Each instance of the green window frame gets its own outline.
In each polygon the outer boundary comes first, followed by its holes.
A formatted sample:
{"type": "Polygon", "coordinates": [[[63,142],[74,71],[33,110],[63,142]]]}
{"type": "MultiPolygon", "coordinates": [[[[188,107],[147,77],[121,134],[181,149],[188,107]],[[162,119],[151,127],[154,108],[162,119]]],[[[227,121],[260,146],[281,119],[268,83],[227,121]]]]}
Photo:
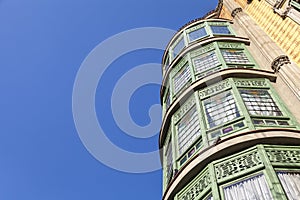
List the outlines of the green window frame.
{"type": "Polygon", "coordinates": [[[228,35],[232,34],[230,30],[229,29],[228,25],[210,25],[210,28],[213,34],[216,35],[228,35]]]}
{"type": "Polygon", "coordinates": [[[283,114],[276,102],[269,92],[268,89],[258,89],[260,88],[254,89],[249,88],[245,89],[239,89],[240,94],[246,107],[248,111],[251,116],[261,116],[272,117],[283,116],[283,114]]]}
{"type": "Polygon", "coordinates": [[[238,181],[236,181],[227,185],[223,187],[224,199],[227,200],[232,200],[243,199],[247,200],[256,199],[266,199],[271,200],[273,199],[271,191],[265,176],[264,173],[260,173],[255,175],[251,175],[251,176],[238,181]]]}
{"type": "Polygon", "coordinates": [[[179,38],[181,39],[178,39],[172,48],[172,54],[173,60],[179,53],[180,55],[180,53],[185,46],[184,37],[183,36],[179,38]]]}
{"type": "Polygon", "coordinates": [[[165,60],[164,67],[165,71],[168,71],[170,64],[170,59],[168,54],[165,60]]]}
{"type": "Polygon", "coordinates": [[[191,73],[190,68],[188,64],[185,64],[173,77],[172,81],[173,83],[173,88],[174,94],[178,94],[184,88],[189,84],[190,84],[191,78],[191,73]]]}
{"type": "Polygon", "coordinates": [[[216,51],[210,51],[193,58],[192,61],[194,66],[195,74],[201,74],[197,77],[199,78],[205,76],[221,69],[221,65],[222,65],[219,59],[218,58],[216,51]]]}
{"type": "Polygon", "coordinates": [[[200,121],[196,105],[193,105],[188,112],[185,113],[182,117],[177,123],[176,125],[177,135],[177,139],[178,151],[180,156],[188,149],[190,148],[199,137],[201,137],[200,121]]]}
{"type": "Polygon", "coordinates": [[[165,169],[165,175],[166,185],[168,185],[171,180],[173,176],[173,165],[174,161],[173,158],[173,154],[172,141],[171,134],[170,132],[170,137],[166,145],[166,148],[164,154],[166,160],[165,169]]]}
{"type": "Polygon", "coordinates": [[[242,65],[248,64],[252,64],[250,60],[246,54],[245,54],[244,50],[240,49],[221,49],[221,53],[227,65],[228,64],[244,64],[242,65]]]}
{"type": "Polygon", "coordinates": [[[300,11],[300,1],[298,0],[291,0],[290,3],[291,6],[297,10],[300,11]]]}
{"type": "Polygon", "coordinates": [[[194,30],[192,30],[187,33],[189,41],[192,42],[202,38],[206,37],[208,34],[205,28],[205,26],[198,28],[194,30]]]}
{"type": "Polygon", "coordinates": [[[289,200],[290,199],[300,199],[300,171],[283,171],[279,170],[281,171],[276,171],[276,173],[281,184],[289,200]]]}
{"type": "Polygon", "coordinates": [[[211,96],[203,101],[203,106],[207,123],[208,129],[214,128],[228,123],[240,117],[240,112],[233,94],[231,90],[227,90],[212,96],[211,96]]]}

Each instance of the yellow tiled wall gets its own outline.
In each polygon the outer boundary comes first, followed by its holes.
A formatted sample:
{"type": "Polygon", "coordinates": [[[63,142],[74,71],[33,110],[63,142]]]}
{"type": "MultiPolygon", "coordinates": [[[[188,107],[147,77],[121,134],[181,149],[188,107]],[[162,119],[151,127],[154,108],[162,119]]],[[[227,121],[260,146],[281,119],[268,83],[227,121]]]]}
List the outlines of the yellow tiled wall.
{"type": "Polygon", "coordinates": [[[284,19],[277,14],[273,12],[272,6],[263,0],[259,1],[255,0],[250,4],[247,5],[246,0],[235,0],[243,9],[243,11],[253,18],[258,25],[283,49],[289,57],[291,59],[300,67],[300,27],[298,24],[288,17],[284,19]]]}
{"type": "Polygon", "coordinates": [[[226,7],[223,6],[220,14],[220,18],[222,18],[232,20],[232,18],[231,14],[226,7]]]}

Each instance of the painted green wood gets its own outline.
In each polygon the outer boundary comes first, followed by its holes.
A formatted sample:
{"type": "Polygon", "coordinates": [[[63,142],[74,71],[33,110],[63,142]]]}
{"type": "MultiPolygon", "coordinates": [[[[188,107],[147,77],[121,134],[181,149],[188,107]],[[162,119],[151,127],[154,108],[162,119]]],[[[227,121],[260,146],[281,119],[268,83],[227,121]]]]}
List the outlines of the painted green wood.
{"type": "Polygon", "coordinates": [[[257,145],[257,147],[260,157],[261,157],[265,167],[266,179],[269,185],[269,187],[273,196],[274,200],[287,200],[287,198],[278,178],[274,169],[272,166],[271,162],[270,162],[263,146],[264,145],[257,145]]]}

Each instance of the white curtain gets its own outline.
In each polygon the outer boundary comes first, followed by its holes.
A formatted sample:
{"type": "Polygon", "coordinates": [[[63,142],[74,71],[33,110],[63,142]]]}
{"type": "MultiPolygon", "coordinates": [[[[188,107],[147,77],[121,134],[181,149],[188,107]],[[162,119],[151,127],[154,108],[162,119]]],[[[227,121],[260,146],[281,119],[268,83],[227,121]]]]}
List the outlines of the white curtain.
{"type": "Polygon", "coordinates": [[[300,198],[300,172],[295,173],[285,172],[277,172],[279,178],[282,185],[289,200],[299,200],[300,198]]]}
{"type": "Polygon", "coordinates": [[[273,200],[271,193],[264,176],[263,174],[253,177],[247,179],[224,188],[225,199],[228,200],[273,200]]]}

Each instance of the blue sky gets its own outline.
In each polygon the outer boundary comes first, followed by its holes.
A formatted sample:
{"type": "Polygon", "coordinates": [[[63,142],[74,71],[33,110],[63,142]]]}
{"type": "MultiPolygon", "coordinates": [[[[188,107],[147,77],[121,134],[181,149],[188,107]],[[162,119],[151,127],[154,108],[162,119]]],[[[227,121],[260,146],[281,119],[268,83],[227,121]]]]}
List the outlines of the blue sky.
{"type": "MultiPolygon", "coordinates": [[[[0,174],[0,199],[11,200],[23,199],[54,200],[139,199],[153,200],[161,198],[161,171],[135,174],[122,172],[107,166],[95,159],[87,150],[80,139],[74,123],[72,111],[72,94],[74,81],[81,64],[90,52],[99,44],[115,34],[131,29],[145,27],[161,27],[177,30],[188,21],[202,16],[207,12],[215,8],[217,1],[207,0],[196,1],[190,0],[183,1],[175,0],[156,1],[150,0],[139,1],[135,0],[122,1],[70,0],[0,0],[0,65],[2,70],[0,74],[1,105],[0,174]]],[[[156,150],[158,146],[157,135],[145,139],[132,137],[123,133],[114,120],[110,109],[111,95],[117,81],[133,67],[147,63],[160,63],[163,51],[155,49],[145,49],[126,54],[114,61],[105,72],[98,85],[95,97],[95,105],[98,119],[107,137],[116,145],[130,152],[143,153],[156,150]]],[[[149,124],[148,111],[151,105],[159,103],[159,84],[149,84],[140,88],[132,95],[128,106],[133,120],[138,124],[142,126],[149,124]]]]}

